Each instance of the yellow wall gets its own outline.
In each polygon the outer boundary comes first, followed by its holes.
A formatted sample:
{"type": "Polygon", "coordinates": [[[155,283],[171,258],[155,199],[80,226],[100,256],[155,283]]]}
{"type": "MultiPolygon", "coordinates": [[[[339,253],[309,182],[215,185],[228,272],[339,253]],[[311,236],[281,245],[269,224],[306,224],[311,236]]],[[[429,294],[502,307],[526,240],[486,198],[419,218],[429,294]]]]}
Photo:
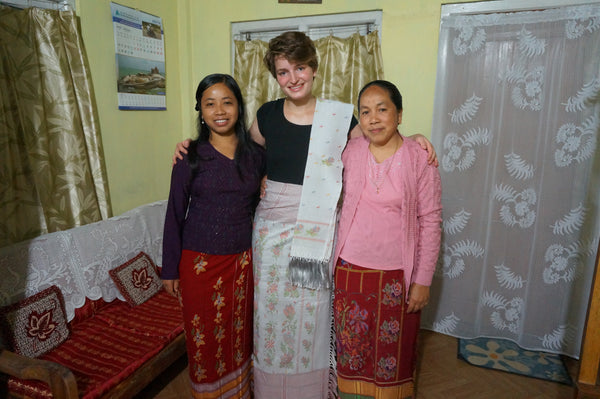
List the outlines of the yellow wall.
{"type": "Polygon", "coordinates": [[[119,4],[141,10],[162,17],[165,33],[166,70],[167,78],[167,111],[119,111],[116,86],[117,73],[116,69],[114,39],[109,0],[83,0],[78,2],[77,7],[84,43],[90,66],[99,116],[111,197],[114,215],[118,215],[139,205],[167,198],[170,175],[170,155],[173,151],[175,143],[182,137],[181,72],[182,65],[179,55],[178,9],[176,1],[170,0],[118,0],[119,4]]]}
{"type": "Polygon", "coordinates": [[[119,111],[117,105],[114,42],[109,0],[78,0],[77,13],[80,17],[84,40],[90,64],[98,107],[114,214],[119,214],[136,206],[167,197],[170,174],[170,160],[176,142],[195,134],[194,96],[199,79],[212,72],[231,72],[230,39],[230,22],[381,9],[383,13],[382,48],[385,78],[397,84],[404,97],[404,107],[402,131],[407,134],[418,133],[430,136],[437,57],[437,43],[442,0],[323,0],[323,4],[279,4],[277,0],[119,0],[117,3],[162,17],[165,33],[167,84],[167,111],[119,111]]]}

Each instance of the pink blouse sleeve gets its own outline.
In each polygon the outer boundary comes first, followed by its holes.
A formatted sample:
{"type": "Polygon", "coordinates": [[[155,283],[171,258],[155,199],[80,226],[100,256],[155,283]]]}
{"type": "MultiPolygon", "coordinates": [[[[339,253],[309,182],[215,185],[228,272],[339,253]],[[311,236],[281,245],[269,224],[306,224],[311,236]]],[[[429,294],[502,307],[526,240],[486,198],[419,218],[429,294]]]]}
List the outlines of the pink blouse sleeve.
{"type": "Polygon", "coordinates": [[[416,238],[417,246],[414,271],[412,281],[421,285],[430,286],[436,266],[440,249],[441,237],[441,216],[442,212],[441,199],[441,181],[438,169],[434,166],[422,163],[422,159],[420,156],[419,163],[421,173],[417,178],[417,236],[416,238]]]}

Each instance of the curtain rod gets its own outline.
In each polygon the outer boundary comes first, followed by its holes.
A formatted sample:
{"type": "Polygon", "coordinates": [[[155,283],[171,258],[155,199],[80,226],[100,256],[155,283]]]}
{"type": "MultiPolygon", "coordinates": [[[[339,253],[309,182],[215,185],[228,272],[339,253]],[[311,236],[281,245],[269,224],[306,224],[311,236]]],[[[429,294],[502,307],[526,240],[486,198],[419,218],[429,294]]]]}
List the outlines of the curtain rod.
{"type": "Polygon", "coordinates": [[[64,11],[74,10],[74,0],[69,1],[67,0],[0,0],[0,4],[22,9],[24,8],[35,7],[60,10],[64,11]]]}
{"type": "MultiPolygon", "coordinates": [[[[367,34],[371,33],[376,23],[370,22],[358,22],[360,23],[321,25],[311,26],[302,30],[305,33],[309,33],[306,31],[329,30],[331,35],[338,31],[346,29],[356,29],[358,32],[360,27],[365,27],[367,34]]],[[[250,41],[253,35],[255,36],[264,34],[268,34],[276,32],[293,31],[299,31],[298,27],[289,27],[285,29],[271,29],[259,30],[239,31],[236,35],[236,37],[244,38],[246,41],[250,41]]]]}

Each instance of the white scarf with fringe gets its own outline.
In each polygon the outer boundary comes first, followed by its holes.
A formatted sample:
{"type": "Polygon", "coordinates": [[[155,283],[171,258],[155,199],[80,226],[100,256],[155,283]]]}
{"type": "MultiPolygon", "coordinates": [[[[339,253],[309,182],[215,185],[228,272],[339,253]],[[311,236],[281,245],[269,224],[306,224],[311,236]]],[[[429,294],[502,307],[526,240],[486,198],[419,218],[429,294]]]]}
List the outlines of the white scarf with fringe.
{"type": "Polygon", "coordinates": [[[346,144],[353,111],[353,105],[336,101],[319,99],[316,105],[311,131],[307,160],[300,203],[292,243],[288,276],[292,284],[307,288],[317,289],[330,287],[330,265],[333,249],[337,218],[337,207],[342,187],[342,174],[343,168],[341,156],[346,144]]]}

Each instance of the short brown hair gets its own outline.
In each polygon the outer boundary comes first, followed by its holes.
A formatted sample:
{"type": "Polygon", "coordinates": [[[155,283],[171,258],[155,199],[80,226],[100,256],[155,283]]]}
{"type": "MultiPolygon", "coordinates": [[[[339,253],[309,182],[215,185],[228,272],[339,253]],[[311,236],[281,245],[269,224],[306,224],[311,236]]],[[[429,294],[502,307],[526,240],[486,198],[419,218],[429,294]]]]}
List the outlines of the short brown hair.
{"type": "Polygon", "coordinates": [[[316,71],[318,67],[318,63],[316,49],[312,40],[305,34],[299,31],[288,31],[274,38],[269,41],[269,48],[263,59],[265,65],[275,78],[276,74],[275,62],[276,58],[281,56],[294,63],[306,64],[316,71]]]}

